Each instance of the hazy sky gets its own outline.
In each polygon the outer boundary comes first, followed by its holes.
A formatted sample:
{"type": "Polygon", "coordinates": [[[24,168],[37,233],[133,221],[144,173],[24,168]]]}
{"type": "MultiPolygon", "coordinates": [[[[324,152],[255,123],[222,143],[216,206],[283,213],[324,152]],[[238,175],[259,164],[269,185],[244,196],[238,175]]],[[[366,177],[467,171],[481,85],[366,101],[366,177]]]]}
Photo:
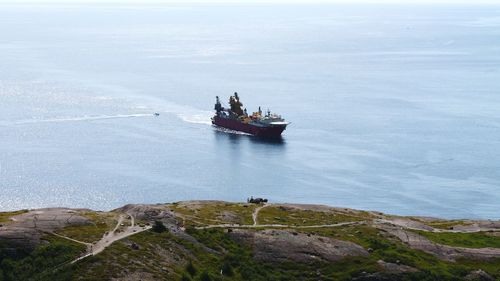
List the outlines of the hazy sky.
{"type": "Polygon", "coordinates": [[[500,4],[500,0],[0,0],[0,3],[123,3],[127,4],[132,3],[136,4],[145,3],[208,3],[206,4],[213,3],[363,3],[374,4],[378,3],[385,4],[389,3],[394,4],[449,4],[453,3],[458,4],[468,4],[472,5],[479,4],[500,4]]]}

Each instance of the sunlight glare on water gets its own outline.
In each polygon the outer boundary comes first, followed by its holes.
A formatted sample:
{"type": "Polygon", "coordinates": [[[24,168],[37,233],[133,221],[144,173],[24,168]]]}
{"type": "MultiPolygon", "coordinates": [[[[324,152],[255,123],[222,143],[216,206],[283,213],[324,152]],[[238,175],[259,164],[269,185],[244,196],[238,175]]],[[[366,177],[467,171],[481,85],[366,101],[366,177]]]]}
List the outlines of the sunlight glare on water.
{"type": "Polygon", "coordinates": [[[500,218],[500,175],[498,171],[500,160],[500,94],[500,7],[424,6],[299,5],[295,6],[250,5],[204,6],[120,6],[96,5],[58,6],[1,5],[0,13],[0,210],[57,206],[80,207],[108,210],[129,203],[152,203],[196,199],[246,200],[249,196],[266,197],[272,202],[314,203],[382,211],[401,215],[421,215],[451,218],[500,218]],[[280,141],[265,141],[243,134],[212,128],[210,119],[216,94],[225,102],[237,90],[250,113],[260,106],[281,114],[292,123],[280,141]]]}

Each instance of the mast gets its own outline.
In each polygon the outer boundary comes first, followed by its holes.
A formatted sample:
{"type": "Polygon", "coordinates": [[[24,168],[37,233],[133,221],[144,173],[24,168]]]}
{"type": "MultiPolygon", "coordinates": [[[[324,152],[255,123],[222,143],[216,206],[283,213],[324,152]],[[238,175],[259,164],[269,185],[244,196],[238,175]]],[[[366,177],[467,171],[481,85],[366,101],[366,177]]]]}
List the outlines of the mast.
{"type": "Polygon", "coordinates": [[[218,114],[219,113],[224,110],[223,109],[223,108],[221,104],[218,96],[216,96],[216,102],[214,108],[218,114]]]}

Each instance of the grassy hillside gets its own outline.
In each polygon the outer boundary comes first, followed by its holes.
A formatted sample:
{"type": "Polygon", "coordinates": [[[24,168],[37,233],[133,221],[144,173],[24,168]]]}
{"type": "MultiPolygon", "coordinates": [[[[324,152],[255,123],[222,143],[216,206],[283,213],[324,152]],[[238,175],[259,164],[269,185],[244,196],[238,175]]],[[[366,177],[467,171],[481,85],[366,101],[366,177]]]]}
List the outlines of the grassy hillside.
{"type": "Polygon", "coordinates": [[[14,257],[6,243],[1,244],[0,280],[240,280],[489,280],[500,280],[500,236],[496,224],[467,221],[477,228],[476,232],[453,232],[445,230],[457,225],[463,225],[463,221],[439,221],[445,228],[435,227],[415,218],[403,218],[368,212],[319,206],[287,205],[258,205],[209,201],[205,202],[184,202],[160,205],[132,205],[107,213],[79,212],[81,216],[90,221],[82,225],[71,225],[55,230],[59,236],[45,233],[34,250],[14,257]],[[72,263],[77,258],[90,252],[89,247],[98,247],[98,241],[103,234],[115,231],[117,236],[126,234],[129,227],[133,227],[134,220],[144,228],[136,228],[126,237],[117,240],[98,253],[72,263]],[[165,230],[145,227],[154,224],[166,225],[165,230]],[[117,221],[121,213],[122,221],[117,221]]]}

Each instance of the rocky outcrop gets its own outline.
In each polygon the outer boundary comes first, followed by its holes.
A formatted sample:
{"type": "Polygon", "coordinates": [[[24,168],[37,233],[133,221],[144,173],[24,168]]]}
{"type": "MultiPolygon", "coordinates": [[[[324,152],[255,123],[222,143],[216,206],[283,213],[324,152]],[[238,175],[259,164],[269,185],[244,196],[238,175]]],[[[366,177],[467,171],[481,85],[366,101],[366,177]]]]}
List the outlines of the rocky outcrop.
{"type": "Polygon", "coordinates": [[[387,225],[378,225],[378,227],[386,231],[399,239],[413,249],[421,250],[434,255],[444,260],[453,261],[459,258],[482,259],[482,260],[487,259],[500,258],[500,248],[472,248],[454,247],[435,243],[424,237],[412,231],[399,227],[387,225]]]}
{"type": "Polygon", "coordinates": [[[469,281],[493,281],[496,279],[494,278],[484,271],[482,270],[475,270],[468,274],[464,279],[464,280],[469,281]]]}
{"type": "Polygon", "coordinates": [[[310,263],[320,261],[326,261],[330,262],[337,261],[349,256],[367,256],[368,252],[362,247],[352,242],[337,240],[320,236],[301,233],[285,230],[270,230],[256,231],[237,229],[230,232],[230,237],[240,243],[244,243],[252,246],[254,250],[254,256],[257,260],[269,262],[277,262],[292,261],[300,263],[310,263]]]}
{"type": "Polygon", "coordinates": [[[377,264],[383,269],[384,273],[391,274],[400,274],[414,272],[419,271],[415,268],[409,266],[396,263],[392,263],[386,262],[382,260],[377,260],[377,264]]]}
{"type": "Polygon", "coordinates": [[[133,216],[136,220],[150,222],[158,221],[162,221],[166,225],[176,225],[177,223],[174,213],[167,209],[166,209],[164,205],[156,205],[134,204],[129,204],[115,210],[116,211],[128,214],[133,216]]]}
{"type": "Polygon", "coordinates": [[[49,208],[45,209],[32,210],[16,216],[11,217],[11,221],[0,226],[0,246],[2,250],[14,256],[19,252],[30,251],[42,242],[41,239],[43,235],[68,226],[78,226],[91,224],[90,220],[78,214],[80,210],[76,210],[61,208],[49,208]]]}
{"type": "Polygon", "coordinates": [[[432,227],[428,226],[423,223],[413,220],[405,218],[386,218],[382,219],[378,219],[373,221],[376,223],[389,223],[393,225],[409,229],[421,230],[426,231],[432,231],[433,229],[432,227]]]}
{"type": "Polygon", "coordinates": [[[383,261],[384,260],[379,260],[377,263],[382,270],[381,272],[377,272],[373,273],[363,272],[354,278],[352,279],[355,281],[392,281],[403,280],[403,275],[418,272],[418,269],[405,265],[395,263],[391,263],[383,261]]]}

